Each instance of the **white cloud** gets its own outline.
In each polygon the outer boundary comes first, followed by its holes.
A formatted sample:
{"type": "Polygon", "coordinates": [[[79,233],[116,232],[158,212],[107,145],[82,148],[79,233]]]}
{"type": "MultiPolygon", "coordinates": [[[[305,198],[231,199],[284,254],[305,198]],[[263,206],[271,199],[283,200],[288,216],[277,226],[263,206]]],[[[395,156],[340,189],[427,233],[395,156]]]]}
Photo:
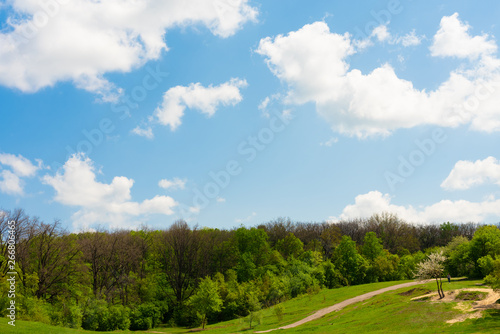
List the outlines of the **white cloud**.
{"type": "MultiPolygon", "coordinates": [[[[419,45],[424,36],[417,36],[415,30],[413,30],[409,33],[403,36],[393,36],[388,30],[387,25],[381,25],[374,28],[369,38],[375,37],[381,42],[386,42],[390,44],[400,44],[406,47],[419,45]]],[[[372,44],[370,39],[366,39],[361,41],[356,42],[358,47],[362,49],[372,44]]]]}
{"type": "Polygon", "coordinates": [[[459,222],[482,222],[489,217],[500,217],[500,200],[490,198],[482,202],[473,202],[462,200],[455,201],[443,200],[434,204],[418,209],[411,206],[403,206],[392,204],[390,194],[383,194],[377,191],[372,191],[365,194],[356,196],[354,204],[346,206],[339,217],[330,217],[330,221],[342,220],[356,218],[367,218],[376,213],[389,212],[395,214],[399,217],[409,222],[422,223],[442,222],[446,221],[459,222]]]}
{"type": "Polygon", "coordinates": [[[413,31],[403,36],[398,38],[398,43],[400,43],[405,47],[411,46],[415,46],[420,44],[423,38],[423,36],[417,36],[415,32],[415,30],[413,30],[413,31]]]}
{"type": "Polygon", "coordinates": [[[154,135],[151,127],[149,126],[142,128],[139,126],[138,126],[131,130],[131,133],[136,134],[136,135],[145,137],[149,139],[153,139],[154,137],[154,135]]]}
{"type": "Polygon", "coordinates": [[[259,104],[258,109],[262,111],[265,111],[271,100],[269,96],[267,97],[259,104]]]}
{"type": "Polygon", "coordinates": [[[448,57],[453,56],[460,58],[476,58],[480,56],[489,55],[494,53],[498,50],[495,41],[489,40],[489,36],[485,34],[473,37],[468,33],[470,26],[466,23],[461,22],[458,17],[458,13],[455,13],[448,17],[442,17],[440,24],[440,28],[434,37],[432,46],[430,47],[431,53],[434,56],[448,57]]]}
{"type": "Polygon", "coordinates": [[[390,39],[391,39],[391,37],[390,33],[389,33],[386,25],[381,25],[377,27],[372,31],[371,36],[373,36],[377,37],[378,40],[382,42],[387,41],[390,39]]]}
{"type": "Polygon", "coordinates": [[[442,182],[441,187],[447,190],[464,190],[487,183],[491,183],[500,185],[500,162],[494,157],[491,156],[483,160],[476,160],[475,162],[464,160],[458,161],[446,179],[442,182]]]}
{"type": "Polygon", "coordinates": [[[245,223],[251,221],[256,215],[257,217],[257,213],[256,212],[252,212],[252,214],[245,218],[239,218],[235,219],[235,222],[238,223],[245,223]]]}
{"type": "Polygon", "coordinates": [[[72,215],[73,225],[76,230],[82,229],[87,230],[91,224],[100,223],[106,223],[111,228],[131,228],[134,224],[131,218],[143,217],[148,214],[156,214],[173,215],[173,208],[178,204],[169,196],[156,196],[151,199],[147,199],[139,203],[132,201],[130,191],[135,181],[123,176],[113,178],[110,184],[102,183],[97,181],[93,161],[81,154],[71,156],[61,170],[53,176],[47,175],[43,177],[43,182],[53,187],[56,193],[54,200],[62,204],[79,207],[78,211],[72,215]]]}
{"type": "Polygon", "coordinates": [[[19,176],[15,174],[8,170],[0,170],[0,191],[6,194],[13,195],[23,195],[24,193],[23,187],[24,183],[19,177],[19,176]]]}
{"type": "Polygon", "coordinates": [[[0,155],[0,164],[5,165],[11,167],[14,173],[19,176],[24,177],[30,177],[34,176],[36,172],[40,167],[40,162],[38,167],[31,163],[31,161],[20,155],[15,156],[17,155],[2,153],[0,155]]]}
{"type": "Polygon", "coordinates": [[[38,160],[38,166],[35,166],[31,161],[20,155],[16,155],[4,153],[0,153],[0,191],[7,194],[14,195],[24,195],[24,183],[23,178],[31,177],[35,176],[36,172],[41,168],[42,162],[38,160]],[[5,169],[5,165],[12,170],[2,169],[2,165],[5,169]]]}
{"type": "MultiPolygon", "coordinates": [[[[399,78],[390,64],[384,64],[366,75],[357,69],[351,69],[347,61],[348,57],[357,51],[348,34],[337,34],[330,31],[325,22],[314,22],[286,35],[279,35],[273,38],[268,37],[261,40],[256,52],[264,56],[271,72],[288,86],[288,94],[284,102],[291,104],[315,103],[317,112],[339,133],[361,137],[376,135],[387,135],[396,129],[413,127],[421,125],[436,125],[444,127],[454,127],[469,123],[472,129],[487,132],[500,131],[500,111],[497,107],[500,103],[500,60],[490,57],[484,57],[470,68],[461,67],[450,73],[450,77],[435,90],[416,89],[411,81],[399,78]]],[[[401,39],[401,43],[416,43],[410,36],[401,39]]],[[[457,17],[452,16],[450,20],[456,20],[461,24],[457,17]]]]}
{"type": "Polygon", "coordinates": [[[338,138],[335,137],[331,137],[328,141],[320,143],[321,146],[331,147],[334,144],[338,142],[338,138]]]}
{"type": "Polygon", "coordinates": [[[160,180],[158,184],[159,186],[160,187],[164,189],[173,189],[171,190],[180,189],[185,189],[186,180],[182,180],[178,178],[174,178],[173,180],[164,179],[160,180]]]}
{"type": "Polygon", "coordinates": [[[225,203],[226,201],[226,199],[221,197],[217,197],[216,200],[218,203],[225,203]]]}
{"type": "Polygon", "coordinates": [[[193,207],[189,207],[189,212],[193,214],[199,214],[201,210],[201,208],[197,206],[191,206],[193,207]]]}
{"type": "Polygon", "coordinates": [[[239,88],[247,86],[246,80],[232,79],[231,80],[217,86],[211,86],[205,87],[198,83],[193,83],[188,86],[178,86],[171,88],[164,94],[162,104],[156,110],[154,114],[161,125],[170,126],[171,130],[175,130],[180,124],[186,108],[195,109],[211,117],[220,105],[235,105],[242,100],[239,88]]]}
{"type": "Polygon", "coordinates": [[[110,72],[128,72],[142,65],[149,60],[158,59],[162,51],[168,49],[164,39],[166,31],[172,28],[201,25],[206,27],[215,35],[223,37],[231,36],[247,22],[256,20],[257,9],[248,5],[248,0],[151,0],[147,1],[125,0],[96,1],[92,0],[58,0],[41,2],[33,0],[11,0],[9,8],[7,23],[10,29],[0,33],[0,84],[9,87],[16,88],[24,92],[34,92],[44,87],[50,87],[61,81],[71,81],[78,87],[101,95],[104,100],[114,100],[121,92],[103,76],[110,72]]]}

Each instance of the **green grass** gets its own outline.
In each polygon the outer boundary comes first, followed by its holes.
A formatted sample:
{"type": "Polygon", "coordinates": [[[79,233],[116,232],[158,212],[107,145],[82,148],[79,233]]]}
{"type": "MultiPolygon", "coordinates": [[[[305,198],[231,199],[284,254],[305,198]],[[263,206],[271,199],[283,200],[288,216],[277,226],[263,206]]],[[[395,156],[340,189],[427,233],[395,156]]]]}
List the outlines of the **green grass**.
{"type": "MultiPolygon", "coordinates": [[[[457,303],[437,303],[429,301],[411,301],[411,298],[423,295],[430,291],[435,292],[435,282],[420,285],[388,292],[349,306],[337,312],[331,313],[322,318],[289,330],[272,333],[409,333],[500,333],[500,310],[493,310],[485,311],[482,319],[467,320],[462,323],[446,324],[445,321],[457,317],[461,312],[453,308],[457,303]]],[[[205,333],[251,333],[255,330],[262,330],[274,328],[289,324],[299,320],[313,313],[318,310],[344,300],[372,291],[404,282],[405,281],[369,284],[322,291],[313,295],[304,295],[283,303],[285,309],[282,321],[278,320],[272,308],[262,310],[262,322],[250,331],[246,318],[238,319],[207,326],[205,333]]],[[[16,321],[16,328],[7,325],[8,318],[0,318],[0,333],[4,334],[25,333],[60,333],[64,334],[85,333],[97,333],[92,331],[77,330],[55,327],[33,322],[16,321]]],[[[474,288],[479,281],[462,280],[443,284],[444,291],[466,288],[474,288]]],[[[163,333],[188,333],[194,330],[187,328],[167,328],[163,327],[152,330],[163,333]]],[[[131,332],[115,331],[114,333],[149,333],[145,331],[131,332]]]]}
{"type": "Polygon", "coordinates": [[[456,299],[463,300],[471,300],[475,301],[482,300],[486,297],[486,293],[485,292],[475,291],[462,291],[457,294],[456,299]]]}

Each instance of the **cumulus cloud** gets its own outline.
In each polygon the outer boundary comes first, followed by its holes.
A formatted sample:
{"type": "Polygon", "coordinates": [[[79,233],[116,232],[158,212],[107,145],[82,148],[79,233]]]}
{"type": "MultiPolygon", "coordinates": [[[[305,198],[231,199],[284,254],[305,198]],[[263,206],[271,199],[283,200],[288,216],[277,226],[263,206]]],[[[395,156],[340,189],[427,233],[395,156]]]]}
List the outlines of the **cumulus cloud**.
{"type": "Polygon", "coordinates": [[[49,175],[43,176],[43,182],[53,187],[56,193],[54,199],[55,201],[65,205],[78,207],[79,209],[72,217],[74,230],[86,230],[93,224],[99,223],[108,224],[110,228],[129,228],[134,227],[134,220],[149,214],[155,214],[172,215],[177,203],[173,198],[166,196],[158,196],[139,202],[131,201],[131,189],[135,181],[121,175],[113,178],[110,184],[103,183],[96,180],[95,168],[93,162],[87,157],[82,154],[72,155],[61,169],[53,176],[49,175]]]}
{"type": "MultiPolygon", "coordinates": [[[[256,51],[263,56],[271,72],[288,86],[288,93],[284,102],[291,104],[315,103],[317,112],[332,126],[333,130],[343,134],[364,137],[375,135],[388,135],[396,129],[413,127],[421,125],[436,125],[444,127],[454,127],[469,123],[472,129],[487,132],[500,131],[500,111],[497,107],[500,103],[500,61],[491,55],[493,42],[488,40],[484,42],[491,47],[483,47],[481,53],[490,55],[450,73],[449,78],[434,90],[416,89],[411,81],[399,78],[390,64],[383,64],[367,74],[355,68],[351,69],[347,58],[356,52],[358,47],[348,34],[332,33],[325,22],[315,22],[290,33],[262,39],[256,51]]],[[[442,21],[440,30],[445,38],[450,27],[446,22],[454,20],[454,25],[467,26],[459,20],[457,15],[453,15],[442,21]]],[[[411,34],[401,39],[401,43],[416,44],[417,40],[411,34]]],[[[386,39],[387,30],[381,28],[376,33],[379,39],[386,39]]],[[[466,42],[471,38],[468,34],[460,37],[466,42]]],[[[434,56],[452,56],[446,54],[433,52],[434,56]]]]}
{"type": "Polygon", "coordinates": [[[395,214],[399,217],[409,222],[420,223],[426,223],[450,221],[457,222],[481,222],[490,217],[500,217],[500,200],[496,200],[492,198],[482,202],[472,202],[464,200],[451,201],[449,200],[443,200],[434,204],[417,209],[410,205],[406,206],[397,205],[391,203],[391,198],[389,194],[383,194],[378,191],[373,191],[356,196],[354,203],[345,207],[339,217],[331,217],[331,221],[359,218],[365,218],[377,213],[388,212],[395,214]]]}
{"type": "Polygon", "coordinates": [[[33,0],[11,0],[9,10],[8,29],[0,34],[0,84],[9,87],[16,88],[24,92],[35,92],[42,88],[52,86],[61,81],[70,81],[80,88],[99,94],[105,100],[116,100],[121,90],[103,76],[110,72],[127,72],[142,65],[149,60],[157,59],[163,50],[168,50],[165,40],[165,34],[168,29],[193,25],[201,25],[207,27],[213,34],[223,37],[231,36],[247,22],[257,19],[257,9],[248,5],[248,0],[151,0],[147,1],[121,0],[96,1],[92,0],[54,0],[41,2],[33,0]]]}
{"type": "Polygon", "coordinates": [[[458,13],[455,13],[448,17],[442,17],[440,24],[440,28],[434,37],[432,46],[430,48],[432,56],[467,58],[476,58],[480,56],[489,55],[495,53],[497,50],[497,46],[495,42],[489,39],[488,35],[484,34],[480,36],[476,36],[472,37],[468,32],[470,27],[467,23],[461,22],[458,18],[458,13]]]}
{"type": "Polygon", "coordinates": [[[35,176],[36,172],[41,168],[42,162],[38,160],[38,165],[34,165],[31,161],[21,155],[16,155],[4,153],[0,153],[0,191],[10,195],[24,195],[24,182],[23,178],[27,178],[35,176]],[[9,168],[11,169],[5,169],[5,167],[9,168]]]}
{"type": "Polygon", "coordinates": [[[160,187],[164,189],[173,189],[171,190],[180,189],[185,189],[186,180],[184,180],[177,178],[175,178],[171,180],[165,179],[160,180],[158,184],[159,186],[160,187]]]}
{"type": "Polygon", "coordinates": [[[465,190],[475,186],[477,186],[488,183],[500,185],[500,161],[491,156],[483,160],[476,160],[475,162],[464,160],[458,161],[446,179],[442,182],[441,187],[447,190],[465,190]]]}
{"type": "Polygon", "coordinates": [[[231,105],[235,105],[241,101],[242,97],[240,93],[240,88],[247,86],[246,80],[232,79],[231,80],[217,86],[211,86],[205,87],[198,83],[193,83],[188,86],[178,86],[171,88],[164,94],[162,103],[155,111],[154,115],[159,123],[166,126],[170,126],[170,130],[174,130],[183,123],[181,120],[184,114],[186,108],[197,110],[205,114],[209,117],[214,115],[218,107],[222,105],[226,106],[231,105]]]}

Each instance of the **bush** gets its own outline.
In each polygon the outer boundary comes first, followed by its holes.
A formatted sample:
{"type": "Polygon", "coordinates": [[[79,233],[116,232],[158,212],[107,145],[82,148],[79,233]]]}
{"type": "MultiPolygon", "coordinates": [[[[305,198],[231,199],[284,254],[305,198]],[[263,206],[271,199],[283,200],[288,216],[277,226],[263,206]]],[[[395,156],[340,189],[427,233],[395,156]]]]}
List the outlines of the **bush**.
{"type": "Polygon", "coordinates": [[[88,301],[84,310],[82,318],[82,328],[86,330],[90,330],[94,331],[101,327],[100,322],[107,321],[107,303],[103,300],[97,300],[93,299],[88,301]]]}
{"type": "Polygon", "coordinates": [[[129,309],[121,305],[114,305],[108,306],[104,300],[90,300],[87,304],[82,316],[82,328],[88,330],[107,331],[111,331],[119,329],[124,330],[128,329],[130,325],[129,313],[129,309]]]}
{"type": "Polygon", "coordinates": [[[283,320],[283,316],[284,314],[285,308],[283,304],[277,304],[273,309],[274,313],[276,316],[279,322],[281,322],[283,320]]]}
{"type": "Polygon", "coordinates": [[[146,303],[140,305],[130,313],[130,330],[146,330],[157,327],[161,322],[163,313],[167,311],[165,306],[157,304],[150,303],[146,303]]]}
{"type": "Polygon", "coordinates": [[[25,297],[21,296],[19,304],[20,304],[19,313],[19,319],[45,323],[46,324],[51,324],[51,319],[50,315],[51,311],[51,305],[42,300],[40,300],[35,297],[25,297]]]}
{"type": "Polygon", "coordinates": [[[107,329],[105,329],[111,331],[118,329],[122,330],[126,330],[130,327],[129,312],[129,308],[122,305],[114,305],[109,307],[108,311],[109,313],[108,321],[106,325],[107,329]]]}
{"type": "Polygon", "coordinates": [[[79,306],[78,306],[73,303],[70,304],[66,303],[60,303],[53,305],[52,310],[50,316],[52,325],[68,327],[77,329],[81,327],[82,323],[82,311],[79,306]]]}

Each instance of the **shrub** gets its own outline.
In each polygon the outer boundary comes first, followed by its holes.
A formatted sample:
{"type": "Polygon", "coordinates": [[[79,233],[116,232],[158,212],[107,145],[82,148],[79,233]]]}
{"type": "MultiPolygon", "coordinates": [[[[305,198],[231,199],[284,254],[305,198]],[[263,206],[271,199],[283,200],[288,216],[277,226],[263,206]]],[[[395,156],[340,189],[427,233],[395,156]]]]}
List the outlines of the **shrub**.
{"type": "Polygon", "coordinates": [[[285,309],[284,305],[282,304],[277,304],[273,309],[274,313],[276,316],[279,322],[281,322],[282,321],[285,309]]]}
{"type": "Polygon", "coordinates": [[[77,329],[81,327],[82,323],[82,311],[79,306],[73,303],[63,303],[65,302],[53,305],[50,315],[52,325],[62,326],[77,329]]]}
{"type": "Polygon", "coordinates": [[[124,330],[128,329],[130,325],[129,313],[129,309],[121,305],[109,305],[103,300],[90,300],[87,304],[82,316],[82,328],[87,330],[110,331],[119,329],[124,330]]]}
{"type": "Polygon", "coordinates": [[[46,324],[50,324],[51,320],[50,316],[51,310],[50,304],[49,304],[42,300],[40,300],[35,297],[27,297],[21,296],[19,304],[20,304],[19,313],[19,319],[45,323],[46,324]]]}
{"type": "Polygon", "coordinates": [[[149,303],[145,303],[140,305],[130,313],[130,330],[145,330],[157,327],[160,323],[164,312],[166,312],[166,307],[158,304],[149,303]]]}

